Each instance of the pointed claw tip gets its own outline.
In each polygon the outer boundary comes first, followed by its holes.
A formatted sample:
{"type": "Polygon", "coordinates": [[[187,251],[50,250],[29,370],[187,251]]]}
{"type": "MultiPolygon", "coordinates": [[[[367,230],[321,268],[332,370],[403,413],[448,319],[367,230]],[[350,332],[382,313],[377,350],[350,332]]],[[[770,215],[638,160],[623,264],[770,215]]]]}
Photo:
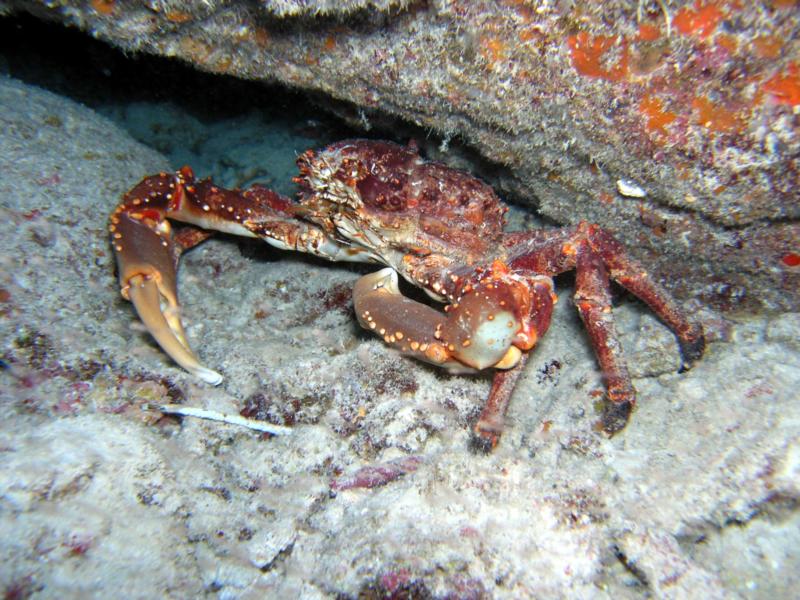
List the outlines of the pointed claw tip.
{"type": "Polygon", "coordinates": [[[476,428],[470,437],[469,443],[469,447],[471,451],[477,454],[488,454],[492,452],[497,445],[499,438],[497,435],[480,431],[476,428]]]}
{"type": "Polygon", "coordinates": [[[472,450],[478,453],[488,454],[497,446],[504,428],[504,425],[502,416],[495,415],[490,418],[483,417],[474,425],[469,445],[472,450]]]}
{"type": "Polygon", "coordinates": [[[613,437],[617,433],[624,429],[628,422],[634,405],[631,401],[626,401],[615,403],[607,400],[605,404],[604,411],[602,417],[602,429],[609,437],[613,437]]]}
{"type": "Polygon", "coordinates": [[[200,366],[192,370],[192,373],[197,377],[209,384],[215,386],[220,384],[223,380],[223,376],[219,373],[210,369],[200,366]]]}
{"type": "Polygon", "coordinates": [[[680,347],[682,359],[682,364],[679,372],[683,372],[688,370],[701,358],[704,353],[706,344],[704,333],[701,329],[699,333],[695,334],[691,339],[680,341],[680,347]]]}

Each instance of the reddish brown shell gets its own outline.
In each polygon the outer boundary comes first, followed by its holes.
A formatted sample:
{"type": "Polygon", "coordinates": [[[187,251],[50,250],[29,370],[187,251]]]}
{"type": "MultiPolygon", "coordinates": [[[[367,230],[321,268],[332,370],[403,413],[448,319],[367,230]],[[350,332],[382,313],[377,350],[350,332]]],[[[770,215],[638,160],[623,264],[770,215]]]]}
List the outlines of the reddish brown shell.
{"type": "Polygon", "coordinates": [[[311,200],[318,189],[313,189],[306,177],[310,173],[325,172],[331,180],[336,180],[356,192],[362,204],[359,209],[371,218],[380,220],[387,228],[406,229],[410,221],[419,232],[420,245],[425,246],[424,238],[436,238],[430,246],[458,249],[455,253],[486,257],[501,239],[506,209],[491,187],[465,172],[455,170],[439,163],[424,161],[413,148],[382,141],[350,140],[334,144],[321,151],[303,155],[298,162],[302,176],[298,181],[305,197],[311,200]]]}

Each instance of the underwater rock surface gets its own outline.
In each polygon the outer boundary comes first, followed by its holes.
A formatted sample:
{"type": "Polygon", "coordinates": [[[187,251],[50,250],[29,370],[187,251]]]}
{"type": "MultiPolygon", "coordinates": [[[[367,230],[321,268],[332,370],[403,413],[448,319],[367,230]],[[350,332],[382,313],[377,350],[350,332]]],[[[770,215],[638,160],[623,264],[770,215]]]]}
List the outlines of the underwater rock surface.
{"type": "Polygon", "coordinates": [[[124,589],[128,597],[417,597],[788,598],[800,585],[800,404],[800,313],[732,320],[706,313],[712,341],[704,358],[688,373],[677,374],[678,352],[673,336],[640,305],[626,299],[615,310],[640,400],[628,428],[610,440],[595,431],[601,377],[564,286],[551,329],[534,353],[510,407],[505,435],[492,455],[475,454],[468,449],[469,430],[490,388],[487,378],[450,376],[397,355],[356,327],[347,291],[363,270],[270,251],[270,260],[244,252],[234,239],[213,239],[184,256],[180,285],[189,339],[206,363],[227,376],[219,389],[200,384],[170,363],[137,323],[131,306],[119,297],[107,237],[107,217],[121,194],[144,175],[167,167],[167,161],[85,107],[5,77],[0,80],[0,258],[0,411],[0,589],[17,597],[109,597],[124,589]],[[163,417],[152,407],[170,401],[292,425],[293,435],[268,439],[254,432],[213,422],[163,417]]]}
{"type": "Polygon", "coordinates": [[[390,115],[437,132],[445,142],[457,138],[506,169],[502,186],[552,221],[564,224],[586,219],[613,229],[641,260],[658,268],[676,293],[728,311],[740,308],[800,309],[800,205],[797,201],[800,172],[800,12],[797,0],[772,0],[756,3],[721,0],[687,2],[620,0],[587,3],[466,0],[346,2],[280,0],[259,2],[208,0],[201,3],[178,0],[154,3],[0,0],[0,13],[23,12],[78,27],[129,52],[148,52],[180,58],[204,70],[256,80],[277,81],[345,102],[338,109],[366,127],[390,115]]]}

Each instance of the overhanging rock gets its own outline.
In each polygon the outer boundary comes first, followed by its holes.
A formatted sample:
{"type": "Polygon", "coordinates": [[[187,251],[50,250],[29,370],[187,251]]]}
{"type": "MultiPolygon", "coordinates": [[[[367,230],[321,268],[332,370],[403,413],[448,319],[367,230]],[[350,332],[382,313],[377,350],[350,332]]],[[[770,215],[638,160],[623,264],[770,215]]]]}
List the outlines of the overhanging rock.
{"type": "Polygon", "coordinates": [[[205,70],[258,80],[268,80],[314,91],[438,131],[446,141],[457,136],[488,159],[510,168],[509,188],[548,218],[564,224],[587,219],[613,229],[638,257],[662,273],[666,284],[684,298],[693,297],[719,308],[795,308],[800,306],[800,204],[797,200],[800,171],[800,14],[796,0],[777,0],[755,4],[723,0],[687,2],[617,0],[605,3],[450,1],[255,2],[208,0],[201,3],[182,0],[140,3],[106,0],[53,2],[0,0],[2,12],[26,11],[43,18],[77,26],[128,51],[142,51],[177,57],[205,70]]]}

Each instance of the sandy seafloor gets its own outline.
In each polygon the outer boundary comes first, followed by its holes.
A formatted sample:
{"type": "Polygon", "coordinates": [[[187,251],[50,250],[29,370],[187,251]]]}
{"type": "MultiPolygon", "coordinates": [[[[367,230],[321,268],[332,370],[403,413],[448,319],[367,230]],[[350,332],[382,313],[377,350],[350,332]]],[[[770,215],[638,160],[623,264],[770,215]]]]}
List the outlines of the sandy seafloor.
{"type": "MultiPolygon", "coordinates": [[[[369,267],[330,264],[227,238],[213,239],[185,256],[179,281],[189,338],[207,364],[226,377],[217,389],[198,382],[175,366],[153,343],[118,292],[105,225],[119,196],[144,175],[186,162],[233,185],[259,177],[287,182],[294,153],[325,139],[318,120],[301,129],[266,129],[257,113],[208,123],[167,102],[88,107],[6,76],[0,80],[0,354],[0,589],[11,598],[337,598],[791,598],[800,587],[800,313],[736,316],[700,311],[712,338],[704,358],[690,372],[678,374],[679,357],[673,336],[639,302],[621,295],[615,313],[641,402],[626,430],[611,440],[595,431],[600,375],[570,299],[570,278],[560,282],[554,325],[535,352],[510,408],[505,435],[493,454],[471,452],[468,433],[489,389],[489,378],[446,375],[397,355],[357,328],[348,299],[350,285],[369,267]],[[291,423],[294,434],[270,439],[240,427],[193,419],[163,418],[150,407],[167,401],[237,413],[247,404],[275,423],[291,423]],[[374,466],[405,474],[380,487],[339,489],[374,466]],[[143,145],[97,110],[137,128],[169,157],[143,145]],[[186,140],[187,155],[172,152],[186,140]]],[[[520,212],[511,212],[517,227],[526,219],[520,212]]]]}

